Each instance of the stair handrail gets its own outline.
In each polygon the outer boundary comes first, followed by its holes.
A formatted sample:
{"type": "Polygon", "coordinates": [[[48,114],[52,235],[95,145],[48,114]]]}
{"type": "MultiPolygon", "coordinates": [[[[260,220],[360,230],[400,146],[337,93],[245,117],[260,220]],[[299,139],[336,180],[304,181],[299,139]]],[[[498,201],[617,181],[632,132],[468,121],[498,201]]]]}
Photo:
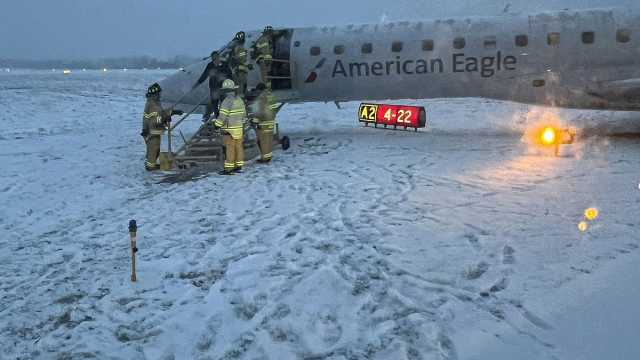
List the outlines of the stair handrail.
{"type": "Polygon", "coordinates": [[[169,126],[167,135],[168,139],[168,151],[171,157],[173,158],[172,144],[172,133],[185,119],[191,115],[201,106],[202,106],[202,102],[209,99],[210,95],[209,94],[196,104],[196,106],[187,113],[182,116],[175,124],[169,126]]]}

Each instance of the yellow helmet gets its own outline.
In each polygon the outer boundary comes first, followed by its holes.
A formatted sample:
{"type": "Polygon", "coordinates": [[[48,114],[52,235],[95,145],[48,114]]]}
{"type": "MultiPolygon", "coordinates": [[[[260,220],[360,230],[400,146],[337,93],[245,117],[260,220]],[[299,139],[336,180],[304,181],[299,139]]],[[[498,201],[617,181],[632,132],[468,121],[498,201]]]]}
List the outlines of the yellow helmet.
{"type": "Polygon", "coordinates": [[[224,90],[234,90],[238,88],[234,82],[234,81],[230,79],[226,79],[225,81],[224,79],[221,89],[224,90]]]}

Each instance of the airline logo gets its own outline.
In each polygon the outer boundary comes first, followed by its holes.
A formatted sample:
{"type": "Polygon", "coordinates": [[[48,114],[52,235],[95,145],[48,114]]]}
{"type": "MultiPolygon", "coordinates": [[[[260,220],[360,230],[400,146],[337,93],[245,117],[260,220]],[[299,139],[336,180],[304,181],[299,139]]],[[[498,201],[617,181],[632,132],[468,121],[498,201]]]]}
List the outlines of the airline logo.
{"type": "Polygon", "coordinates": [[[516,70],[518,60],[516,56],[508,55],[505,56],[500,50],[495,55],[491,56],[479,57],[467,56],[463,53],[453,54],[449,62],[442,58],[424,59],[403,59],[399,56],[396,56],[395,60],[366,62],[368,61],[346,63],[339,59],[334,62],[332,73],[332,78],[343,78],[377,77],[403,75],[412,75],[433,74],[449,72],[454,73],[476,73],[485,78],[491,78],[497,74],[516,70]]]}
{"type": "Polygon", "coordinates": [[[323,67],[326,61],[326,58],[322,58],[316,66],[309,74],[305,81],[305,83],[314,83],[318,76],[317,73],[318,69],[319,70],[323,67]]]}
{"type": "MultiPolygon", "coordinates": [[[[403,59],[397,55],[395,60],[366,62],[345,62],[338,58],[333,65],[331,78],[356,78],[415,75],[447,73],[473,73],[478,74],[483,78],[491,78],[500,73],[508,73],[517,69],[518,57],[511,55],[505,55],[499,50],[495,55],[482,57],[467,56],[463,53],[453,54],[449,62],[442,58],[420,59],[403,59]]],[[[327,58],[322,58],[306,78],[305,83],[313,83],[317,80],[319,71],[327,62],[327,58]]]]}

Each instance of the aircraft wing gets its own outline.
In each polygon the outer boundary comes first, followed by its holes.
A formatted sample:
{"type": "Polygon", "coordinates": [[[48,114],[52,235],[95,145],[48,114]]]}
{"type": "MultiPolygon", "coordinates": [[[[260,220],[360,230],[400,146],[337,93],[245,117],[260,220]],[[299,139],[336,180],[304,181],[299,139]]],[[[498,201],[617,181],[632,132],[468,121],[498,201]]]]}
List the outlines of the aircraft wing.
{"type": "Polygon", "coordinates": [[[640,103],[640,78],[635,78],[631,79],[601,82],[597,88],[587,90],[589,95],[603,99],[613,101],[625,100],[631,102],[640,103]]]}

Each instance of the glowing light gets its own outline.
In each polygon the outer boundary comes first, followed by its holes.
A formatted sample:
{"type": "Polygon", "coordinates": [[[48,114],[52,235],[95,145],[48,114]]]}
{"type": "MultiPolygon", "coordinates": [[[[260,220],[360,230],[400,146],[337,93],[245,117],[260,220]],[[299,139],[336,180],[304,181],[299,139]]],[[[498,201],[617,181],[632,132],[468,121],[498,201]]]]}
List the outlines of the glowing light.
{"type": "Polygon", "coordinates": [[[578,229],[582,232],[588,231],[587,230],[589,225],[588,224],[586,221],[583,221],[578,224],[578,229]]]}
{"type": "Polygon", "coordinates": [[[103,68],[103,72],[107,72],[108,71],[107,68],[103,68]]]}
{"type": "Polygon", "coordinates": [[[541,135],[541,139],[543,143],[543,144],[550,145],[554,144],[556,141],[557,136],[556,131],[554,128],[550,127],[545,127],[541,135]]]}
{"type": "Polygon", "coordinates": [[[66,75],[71,74],[71,70],[67,69],[64,69],[63,71],[64,72],[62,73],[66,75]]]}
{"type": "Polygon", "coordinates": [[[590,221],[594,220],[599,216],[599,212],[598,209],[594,208],[589,208],[585,210],[584,215],[586,219],[590,221]]]}

